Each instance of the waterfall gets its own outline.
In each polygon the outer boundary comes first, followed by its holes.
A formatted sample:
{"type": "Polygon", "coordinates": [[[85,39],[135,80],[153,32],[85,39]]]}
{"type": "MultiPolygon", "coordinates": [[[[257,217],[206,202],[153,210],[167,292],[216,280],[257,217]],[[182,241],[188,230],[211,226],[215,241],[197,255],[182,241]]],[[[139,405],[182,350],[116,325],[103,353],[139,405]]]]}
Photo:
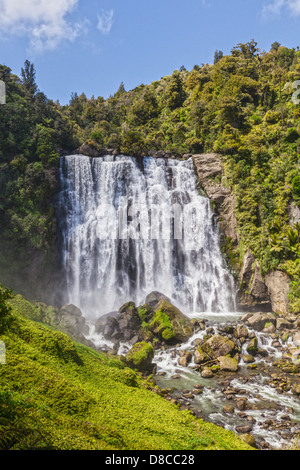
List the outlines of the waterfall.
{"type": "Polygon", "coordinates": [[[60,173],[61,187],[58,207],[62,236],[62,259],[67,285],[67,301],[78,306],[88,318],[93,319],[120,308],[125,302],[134,301],[138,306],[144,303],[146,295],[155,290],[165,293],[184,313],[205,312],[226,312],[234,310],[234,285],[233,280],[224,263],[219,244],[218,227],[208,199],[200,194],[192,159],[184,161],[147,157],[140,159],[124,156],[95,158],[79,155],[61,157],[60,173]]]}

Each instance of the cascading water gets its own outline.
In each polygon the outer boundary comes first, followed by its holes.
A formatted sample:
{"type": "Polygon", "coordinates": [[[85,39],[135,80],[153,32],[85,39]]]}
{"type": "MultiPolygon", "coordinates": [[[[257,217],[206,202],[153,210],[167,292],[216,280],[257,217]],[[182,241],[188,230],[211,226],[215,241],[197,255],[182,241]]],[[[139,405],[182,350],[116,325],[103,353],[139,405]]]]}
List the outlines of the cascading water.
{"type": "Polygon", "coordinates": [[[133,301],[140,305],[151,291],[158,290],[172,299],[185,313],[202,312],[225,312],[234,310],[234,282],[225,265],[219,245],[218,227],[211,210],[209,200],[199,192],[192,159],[184,161],[148,158],[138,159],[122,156],[115,157],[109,156],[94,159],[86,156],[72,155],[61,158],[60,174],[62,187],[59,200],[61,228],[63,239],[63,261],[67,284],[67,301],[80,307],[87,318],[92,319],[120,308],[123,303],[133,301]]]}

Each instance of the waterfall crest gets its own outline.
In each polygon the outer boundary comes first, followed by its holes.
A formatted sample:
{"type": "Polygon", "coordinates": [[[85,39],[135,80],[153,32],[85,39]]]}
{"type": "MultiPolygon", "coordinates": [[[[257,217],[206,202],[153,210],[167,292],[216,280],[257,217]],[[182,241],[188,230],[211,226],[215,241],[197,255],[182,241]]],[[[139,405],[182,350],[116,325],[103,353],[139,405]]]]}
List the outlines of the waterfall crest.
{"type": "Polygon", "coordinates": [[[225,265],[219,245],[218,228],[208,199],[200,194],[192,159],[184,161],[148,158],[138,159],[125,156],[94,158],[78,155],[61,157],[60,173],[61,185],[58,208],[63,238],[62,254],[67,286],[67,302],[77,305],[90,320],[95,319],[102,315],[119,309],[124,302],[133,301],[140,305],[144,302],[145,296],[155,289],[164,293],[185,313],[212,312],[226,312],[234,310],[234,282],[225,265]]]}

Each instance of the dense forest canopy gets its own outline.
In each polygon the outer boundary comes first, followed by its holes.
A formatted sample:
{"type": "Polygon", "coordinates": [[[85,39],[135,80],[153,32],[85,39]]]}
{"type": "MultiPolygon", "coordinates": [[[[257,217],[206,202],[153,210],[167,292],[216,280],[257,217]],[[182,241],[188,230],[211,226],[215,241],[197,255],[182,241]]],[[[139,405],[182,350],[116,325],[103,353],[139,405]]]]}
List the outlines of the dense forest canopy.
{"type": "Polygon", "coordinates": [[[68,105],[64,106],[47,98],[37,85],[34,65],[26,61],[19,77],[13,74],[8,66],[0,65],[0,79],[6,84],[6,104],[0,106],[0,227],[1,244],[0,264],[7,267],[8,247],[19,253],[41,250],[47,252],[54,243],[56,226],[53,198],[56,186],[60,154],[73,151],[85,142],[100,152],[110,149],[129,155],[148,155],[155,151],[162,150],[180,158],[183,154],[209,152],[217,152],[222,156],[226,174],[226,184],[232,189],[237,201],[236,215],[238,219],[241,243],[234,255],[235,262],[239,264],[241,254],[249,247],[259,262],[263,275],[273,269],[281,269],[291,277],[290,301],[292,311],[300,312],[300,224],[298,219],[293,220],[293,213],[299,211],[300,197],[299,155],[300,149],[300,105],[297,99],[297,82],[300,78],[300,50],[284,47],[276,41],[268,52],[260,51],[254,39],[250,43],[236,45],[228,56],[216,50],[213,64],[196,65],[190,72],[184,67],[148,85],[143,85],[126,92],[123,82],[115,94],[106,99],[100,96],[88,99],[85,94],[73,93],[68,105]]]}

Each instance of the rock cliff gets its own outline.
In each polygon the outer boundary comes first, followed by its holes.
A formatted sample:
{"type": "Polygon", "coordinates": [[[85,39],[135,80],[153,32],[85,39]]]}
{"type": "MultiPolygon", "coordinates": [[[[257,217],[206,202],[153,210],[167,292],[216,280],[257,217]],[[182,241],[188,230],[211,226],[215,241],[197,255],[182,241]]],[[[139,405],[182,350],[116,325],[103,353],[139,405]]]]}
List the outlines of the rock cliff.
{"type": "MultiPolygon", "coordinates": [[[[276,271],[268,273],[264,280],[262,275],[259,264],[250,249],[246,249],[242,262],[234,262],[231,267],[235,270],[236,274],[238,291],[237,298],[237,305],[240,310],[254,310],[273,311],[278,314],[285,315],[289,313],[289,304],[288,300],[289,284],[289,279],[287,275],[280,271],[276,271]]],[[[237,250],[240,240],[238,224],[235,214],[236,200],[231,188],[227,186],[224,170],[221,158],[218,154],[201,154],[192,156],[201,187],[205,193],[213,203],[218,219],[221,230],[221,241],[224,245],[229,246],[233,253],[237,250]]]]}

